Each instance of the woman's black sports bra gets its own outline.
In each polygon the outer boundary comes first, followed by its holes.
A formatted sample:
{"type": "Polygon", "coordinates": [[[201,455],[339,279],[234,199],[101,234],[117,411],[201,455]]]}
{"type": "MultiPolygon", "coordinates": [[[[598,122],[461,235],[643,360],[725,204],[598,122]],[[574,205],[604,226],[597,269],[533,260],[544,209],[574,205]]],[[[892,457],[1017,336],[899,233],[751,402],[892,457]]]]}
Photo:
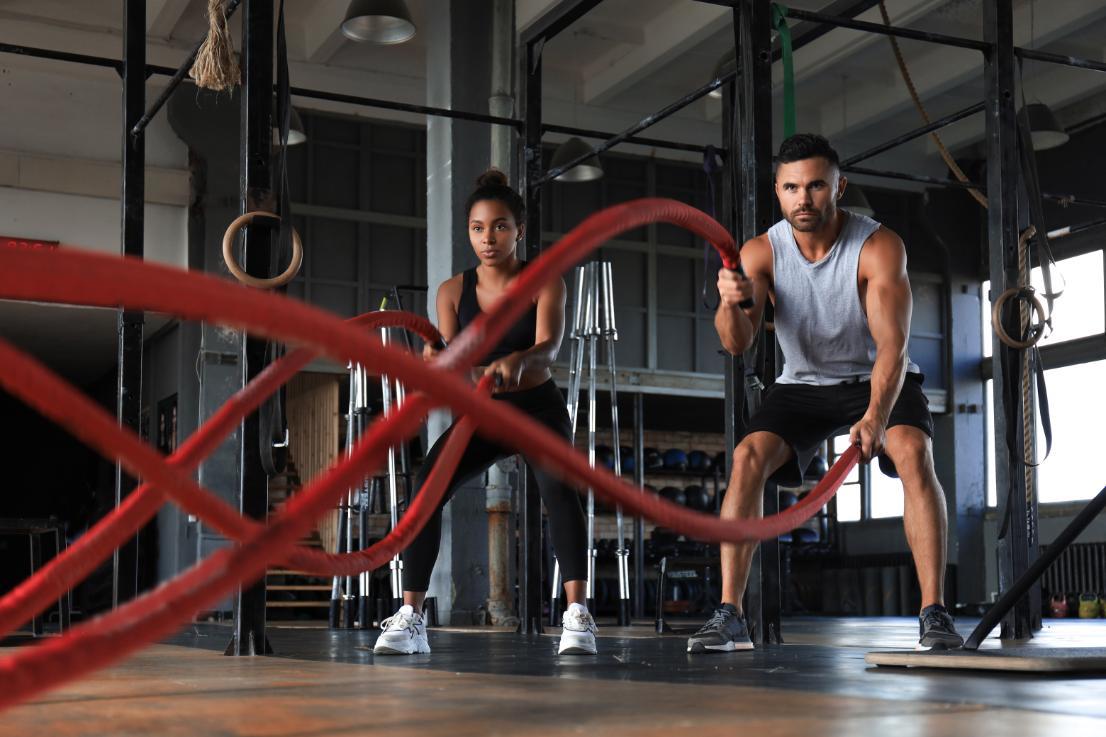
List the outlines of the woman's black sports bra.
{"type": "MultiPolygon", "coordinates": [[[[537,306],[533,303],[526,314],[516,323],[509,330],[500,341],[477,365],[487,365],[496,360],[518,351],[529,349],[536,343],[537,306]]],[[[462,289],[458,305],[458,323],[462,330],[482,313],[476,296],[477,275],[475,267],[462,272],[462,289]]],[[[527,262],[522,262],[524,268],[527,262]]]]}

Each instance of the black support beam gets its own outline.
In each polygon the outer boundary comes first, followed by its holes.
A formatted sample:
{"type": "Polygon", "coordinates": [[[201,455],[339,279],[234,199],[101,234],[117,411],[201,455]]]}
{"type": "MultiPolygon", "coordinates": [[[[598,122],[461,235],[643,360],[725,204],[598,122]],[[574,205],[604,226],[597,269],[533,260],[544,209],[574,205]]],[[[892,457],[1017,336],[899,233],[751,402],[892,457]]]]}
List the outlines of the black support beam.
{"type": "MultiPolygon", "coordinates": [[[[740,2],[734,16],[735,40],[742,71],[738,88],[737,125],[739,132],[737,150],[740,202],[740,238],[747,241],[768,230],[772,223],[774,198],[772,183],[771,28],[770,4],[766,2],[740,2]]],[[[752,564],[745,599],[745,611],[754,642],[762,645],[782,642],[781,621],[780,552],[778,539],[772,538],[760,543],[752,564]]],[[[744,361],[734,356],[727,371],[727,420],[740,409],[737,394],[745,392],[744,361]]],[[[778,493],[774,484],[768,484],[764,492],[764,515],[772,515],[778,511],[778,493]]]]}
{"type": "MultiPolygon", "coordinates": [[[[983,34],[993,49],[986,55],[984,81],[985,85],[988,211],[987,216],[992,302],[1006,286],[1018,284],[1018,139],[1015,100],[1016,59],[1014,54],[1012,9],[1008,0],[983,0],[983,34]]],[[[1000,563],[999,568],[1000,589],[1005,590],[1026,573],[1035,555],[1037,518],[1035,495],[1027,487],[1024,465],[1013,458],[1006,445],[1006,417],[1020,415],[1020,408],[1007,409],[1005,388],[1009,382],[1020,383],[1017,375],[1006,375],[1002,356],[1008,349],[993,336],[993,399],[995,410],[995,466],[999,498],[1010,518],[1009,531],[999,542],[1000,563]]],[[[1040,613],[1039,603],[1027,596],[1020,599],[1003,622],[1002,639],[1031,637],[1040,613]]],[[[1021,365],[1015,354],[1010,366],[1021,365]]],[[[1007,330],[1018,332],[1017,326],[1007,325],[1007,330]]]]}
{"type": "Polygon", "coordinates": [[[980,102],[938,119],[926,125],[919,127],[847,159],[842,162],[842,167],[852,166],[886,151],[957,122],[984,110],[984,103],[980,102]]]}
{"type": "MultiPolygon", "coordinates": [[[[143,113],[145,105],[146,57],[145,35],[146,29],[145,0],[123,0],[125,61],[122,67],[124,133],[122,137],[122,237],[123,255],[143,259],[145,147],[144,136],[132,137],[126,133],[143,113]]],[[[117,315],[118,342],[117,359],[117,418],[120,425],[138,433],[140,429],[144,316],[142,312],[123,309],[117,315]]],[[[144,582],[139,579],[139,544],[142,534],[138,535],[117,549],[113,557],[113,607],[135,598],[144,582]]],[[[115,506],[119,506],[136,487],[136,480],[125,473],[121,465],[117,464],[115,474],[115,506]]]]}
{"type": "MultiPolygon", "coordinates": [[[[524,45],[518,61],[523,65],[519,75],[520,93],[523,109],[523,142],[520,169],[523,175],[523,195],[526,199],[525,256],[530,261],[541,253],[541,188],[537,181],[542,169],[542,41],[524,45]]],[[[538,634],[543,631],[542,616],[542,520],[541,503],[536,484],[531,482],[528,472],[522,471],[519,475],[519,523],[521,530],[519,570],[519,632],[526,634],[538,634]]]]}
{"type": "MultiPolygon", "coordinates": [[[[274,12],[271,0],[243,0],[242,51],[243,86],[241,96],[240,209],[242,213],[262,209],[272,211],[275,207],[272,198],[272,127],[274,35],[274,12]]],[[[259,413],[255,411],[244,420],[240,438],[240,512],[256,520],[265,521],[268,511],[267,475],[261,461],[261,437],[259,413]]],[[[244,584],[237,594],[234,610],[234,636],[227,652],[234,655],[260,655],[271,653],[266,637],[266,596],[265,581],[263,577],[254,583],[244,584]]],[[[244,230],[244,268],[251,276],[271,278],[272,229],[248,226],[244,230]]],[[[243,385],[249,383],[264,369],[266,342],[243,333],[241,368],[243,385]]]]}
{"type": "Polygon", "coordinates": [[[807,11],[788,7],[785,11],[788,17],[826,25],[852,29],[872,33],[985,52],[990,51],[990,44],[984,41],[948,35],[903,28],[822,13],[807,11]]]}

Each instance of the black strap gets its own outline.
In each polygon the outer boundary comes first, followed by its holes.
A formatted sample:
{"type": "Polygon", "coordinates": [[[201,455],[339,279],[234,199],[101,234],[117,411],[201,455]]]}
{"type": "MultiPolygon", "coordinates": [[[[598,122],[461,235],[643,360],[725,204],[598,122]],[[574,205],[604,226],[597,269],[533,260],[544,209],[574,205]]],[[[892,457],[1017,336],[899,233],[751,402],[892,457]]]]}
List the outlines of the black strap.
{"type": "MultiPolygon", "coordinates": [[[[1019,443],[1020,438],[1019,429],[1024,433],[1033,429],[1021,427],[1021,379],[1020,351],[1000,343],[1000,358],[1003,375],[1006,379],[1003,391],[1006,426],[1005,440],[1011,461],[1035,468],[1042,464],[1051,453],[1053,438],[1044,367],[1040,352],[1036,345],[1024,350],[1030,351],[1030,372],[1035,378],[1037,393],[1038,414],[1045,439],[1046,449],[1045,456],[1033,464],[1025,457],[1024,444],[1019,443]]],[[[1008,486],[1007,497],[998,539],[1004,539],[1010,527],[1013,495],[1016,489],[1011,480],[1008,486]]],[[[1016,319],[1012,313],[1017,307],[1018,299],[1011,299],[1006,302],[1004,320],[1016,319]]],[[[1027,340],[1034,330],[1030,324],[1021,335],[1021,340],[1027,340]]]]}
{"type": "MultiPolygon", "coordinates": [[[[284,0],[280,0],[276,42],[277,60],[277,124],[280,131],[276,157],[276,189],[277,215],[281,217],[276,247],[270,249],[270,274],[279,273],[283,265],[288,263],[292,252],[291,242],[292,224],[287,159],[287,152],[291,118],[290,84],[284,8],[284,0]]],[[[261,461],[266,474],[270,476],[283,472],[287,461],[286,436],[287,425],[285,411],[286,389],[282,387],[259,408],[259,426],[261,461]]],[[[266,345],[265,362],[266,366],[282,357],[285,352],[284,344],[271,342],[266,345]]]]}
{"type": "MultiPolygon", "coordinates": [[[[706,178],[707,186],[707,195],[706,212],[715,219],[716,192],[715,187],[715,173],[720,171],[720,163],[717,149],[711,145],[707,145],[704,150],[702,167],[706,178]]],[[[717,252],[705,238],[703,244],[703,280],[701,292],[702,305],[709,310],[717,309],[717,305],[711,305],[709,299],[711,280],[711,274],[715,273],[721,266],[721,259],[717,252]]]]}

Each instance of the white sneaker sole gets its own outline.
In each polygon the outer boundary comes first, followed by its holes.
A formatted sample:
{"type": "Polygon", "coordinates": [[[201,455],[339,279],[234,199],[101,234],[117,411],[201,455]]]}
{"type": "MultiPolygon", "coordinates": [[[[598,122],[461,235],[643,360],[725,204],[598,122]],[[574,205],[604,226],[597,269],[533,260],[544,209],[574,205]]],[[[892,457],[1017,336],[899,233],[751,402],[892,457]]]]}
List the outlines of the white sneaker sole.
{"type": "Polygon", "coordinates": [[[379,655],[400,655],[423,654],[429,654],[431,650],[425,637],[414,639],[402,644],[396,643],[394,645],[384,642],[379,642],[374,646],[373,653],[379,655]]]}
{"type": "Polygon", "coordinates": [[[567,637],[562,634],[558,651],[558,654],[570,654],[593,655],[597,653],[597,650],[594,637],[585,637],[570,635],[567,637]]]}
{"type": "Polygon", "coordinates": [[[721,645],[706,645],[702,643],[693,643],[688,645],[687,653],[723,652],[749,651],[754,649],[753,643],[738,643],[730,641],[721,645]]]}

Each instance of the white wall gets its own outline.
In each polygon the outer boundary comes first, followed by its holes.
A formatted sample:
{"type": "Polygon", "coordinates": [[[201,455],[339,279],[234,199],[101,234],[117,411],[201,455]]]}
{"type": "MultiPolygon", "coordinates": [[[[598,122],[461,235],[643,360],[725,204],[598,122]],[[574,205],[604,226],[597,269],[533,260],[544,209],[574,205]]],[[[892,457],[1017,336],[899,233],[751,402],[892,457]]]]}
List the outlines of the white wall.
{"type": "MultiPolygon", "coordinates": [[[[113,71],[0,54],[0,222],[0,234],[60,241],[65,247],[120,255],[122,214],[120,200],[122,121],[121,81],[113,71]]],[[[0,302],[0,334],[73,380],[80,382],[95,380],[114,365],[116,347],[116,312],[109,310],[0,302]]],[[[145,208],[145,252],[148,260],[184,268],[187,263],[187,232],[189,189],[186,148],[173,132],[162,113],[147,131],[147,204],[145,208]]],[[[166,321],[164,316],[147,316],[147,335],[166,321]]]]}
{"type": "MultiPolygon", "coordinates": [[[[63,247],[113,254],[121,254],[121,205],[118,199],[114,199],[36,191],[0,186],[0,234],[60,241],[63,247]]],[[[177,206],[148,204],[145,208],[145,255],[147,260],[183,268],[187,265],[187,208],[177,206]]]]}
{"type": "MultiPolygon", "coordinates": [[[[0,55],[0,121],[0,149],[108,161],[120,161],[122,146],[122,80],[113,70],[48,60],[27,58],[13,55],[0,55]]],[[[149,166],[183,169],[187,168],[187,148],[173,133],[163,112],[146,129],[146,159],[149,166]]],[[[149,84],[147,97],[152,100],[158,89],[149,84]]]]}

